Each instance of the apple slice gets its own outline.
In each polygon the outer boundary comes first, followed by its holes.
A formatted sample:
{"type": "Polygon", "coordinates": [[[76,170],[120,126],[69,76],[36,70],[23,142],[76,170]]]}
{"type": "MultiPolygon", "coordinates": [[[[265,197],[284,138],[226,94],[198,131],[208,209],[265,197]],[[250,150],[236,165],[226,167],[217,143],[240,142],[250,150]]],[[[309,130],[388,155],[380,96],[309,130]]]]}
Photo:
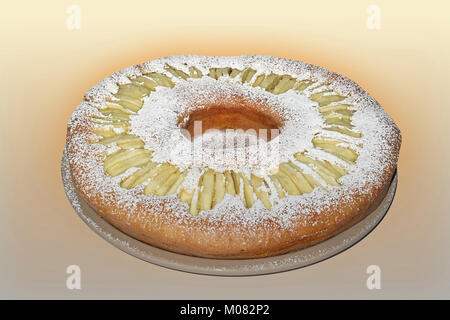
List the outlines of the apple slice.
{"type": "Polygon", "coordinates": [[[172,82],[172,80],[166,75],[161,73],[151,72],[153,73],[143,74],[153,79],[158,85],[167,87],[172,88],[176,85],[172,82]]]}
{"type": "Polygon", "coordinates": [[[118,134],[118,135],[107,137],[109,138],[104,138],[98,141],[98,143],[105,145],[109,145],[113,143],[116,143],[120,148],[125,149],[130,149],[134,148],[137,149],[144,148],[144,142],[138,137],[134,135],[126,134],[118,134]]]}
{"type": "Polygon", "coordinates": [[[123,149],[143,149],[145,145],[144,141],[143,141],[139,138],[129,138],[127,139],[123,139],[119,140],[116,142],[117,146],[123,149]]]}
{"type": "MultiPolygon", "coordinates": [[[[124,95],[117,93],[113,95],[121,101],[125,101],[125,102],[133,104],[139,108],[141,108],[143,104],[143,101],[139,98],[134,98],[130,96],[124,95]]],[[[114,102],[114,100],[111,100],[111,102],[114,102]]]]}
{"type": "Polygon", "coordinates": [[[135,139],[139,139],[139,137],[135,135],[125,134],[118,134],[120,135],[115,135],[103,138],[97,142],[104,145],[109,145],[113,143],[115,143],[120,140],[127,140],[131,139],[131,140],[135,139]]]}
{"type": "Polygon", "coordinates": [[[187,203],[189,206],[191,203],[192,199],[194,195],[194,191],[186,191],[185,189],[181,189],[179,195],[180,201],[187,203]]]}
{"type": "Polygon", "coordinates": [[[97,135],[102,136],[100,137],[107,138],[112,137],[118,134],[111,128],[105,128],[107,129],[100,127],[95,127],[93,130],[93,132],[97,135]]]}
{"type": "Polygon", "coordinates": [[[110,117],[111,118],[101,118],[93,116],[90,117],[93,118],[93,121],[91,122],[102,125],[107,125],[112,126],[116,128],[121,128],[125,130],[123,131],[127,131],[129,126],[129,122],[127,121],[122,120],[110,117]]]}
{"type": "Polygon", "coordinates": [[[339,184],[335,177],[334,176],[320,161],[312,159],[312,158],[301,153],[297,153],[293,155],[297,160],[309,166],[327,183],[333,186],[338,186],[339,184]]]}
{"type": "Polygon", "coordinates": [[[114,177],[123,173],[130,168],[135,167],[140,167],[146,164],[150,161],[149,157],[148,157],[144,155],[139,155],[132,158],[124,160],[123,162],[107,168],[106,171],[109,175],[114,177]]]}
{"type": "Polygon", "coordinates": [[[309,89],[310,92],[314,91],[322,87],[324,87],[330,85],[330,82],[328,81],[324,81],[326,82],[322,82],[318,83],[314,86],[310,88],[309,89]]]}
{"type": "Polygon", "coordinates": [[[111,154],[107,155],[103,163],[105,168],[113,166],[123,161],[133,157],[137,155],[145,154],[149,156],[150,157],[151,152],[148,150],[142,149],[139,149],[135,150],[119,150],[111,154]]]}
{"type": "Polygon", "coordinates": [[[253,84],[251,85],[254,87],[260,86],[260,85],[263,81],[265,78],[265,74],[261,74],[257,76],[253,84]]]}
{"type": "Polygon", "coordinates": [[[201,71],[197,68],[193,66],[190,66],[189,68],[190,76],[193,78],[201,78],[203,75],[201,71]]]}
{"type": "Polygon", "coordinates": [[[342,126],[349,128],[353,128],[353,126],[351,123],[351,116],[341,114],[337,113],[332,113],[324,116],[326,125],[327,124],[334,124],[342,126]]]}
{"type": "Polygon", "coordinates": [[[290,162],[286,163],[283,163],[279,166],[292,176],[291,178],[294,182],[298,189],[303,193],[308,193],[312,192],[313,188],[309,183],[307,179],[304,176],[302,171],[300,167],[296,166],[294,163],[290,162]]]}
{"type": "Polygon", "coordinates": [[[234,187],[234,189],[237,195],[239,195],[241,193],[240,186],[240,178],[238,174],[236,172],[232,171],[231,170],[231,175],[233,179],[234,187]]]}
{"type": "Polygon", "coordinates": [[[167,64],[166,63],[165,70],[166,70],[172,74],[174,76],[180,78],[184,80],[187,80],[189,77],[189,75],[183,71],[175,68],[167,64]]]}
{"type": "Polygon", "coordinates": [[[263,190],[261,190],[261,187],[264,186],[268,189],[268,186],[264,179],[253,174],[252,174],[250,179],[250,183],[253,188],[253,191],[259,200],[261,200],[266,208],[270,210],[272,206],[267,192],[263,190]]]}
{"type": "Polygon", "coordinates": [[[119,88],[117,94],[129,96],[136,99],[141,99],[141,98],[150,94],[151,90],[143,86],[139,85],[135,83],[131,83],[127,84],[119,85],[119,88]]]}
{"type": "Polygon", "coordinates": [[[108,102],[122,106],[122,107],[131,111],[134,113],[138,112],[141,108],[142,105],[136,104],[136,103],[120,99],[121,100],[115,100],[107,99],[108,102]]]}
{"type": "Polygon", "coordinates": [[[128,121],[130,120],[129,115],[121,112],[118,112],[113,110],[109,111],[111,110],[100,109],[99,111],[107,118],[105,119],[113,119],[117,120],[128,121]]]}
{"type": "Polygon", "coordinates": [[[145,188],[144,191],[145,194],[152,194],[156,195],[158,191],[159,190],[160,190],[162,186],[171,175],[179,170],[178,168],[172,165],[170,165],[166,168],[162,169],[160,168],[157,172],[152,178],[145,188]]]}
{"type": "Polygon", "coordinates": [[[150,160],[151,151],[144,149],[133,149],[129,150],[121,150],[106,157],[104,163],[104,167],[107,173],[111,176],[116,176],[124,172],[132,167],[139,167],[144,165],[148,163],[150,160]]]}
{"type": "Polygon", "coordinates": [[[175,172],[171,173],[168,177],[167,175],[164,182],[163,180],[162,182],[155,191],[154,194],[158,196],[163,196],[167,194],[170,189],[175,183],[181,175],[179,169],[177,168],[175,172]]]}
{"type": "Polygon", "coordinates": [[[315,83],[315,81],[308,79],[298,81],[294,86],[294,89],[297,91],[301,92],[303,91],[310,86],[315,83]]]}
{"type": "Polygon", "coordinates": [[[319,106],[320,107],[325,106],[331,104],[329,103],[338,102],[343,100],[347,97],[343,96],[333,94],[329,95],[326,94],[333,91],[331,89],[327,89],[320,92],[314,93],[309,96],[310,99],[316,102],[318,102],[319,106]]]}
{"type": "Polygon", "coordinates": [[[233,195],[233,196],[237,194],[236,189],[235,191],[234,181],[232,175],[230,171],[226,171],[224,172],[226,183],[226,192],[229,194],[233,195]]]}
{"type": "Polygon", "coordinates": [[[129,123],[125,122],[109,121],[105,121],[95,120],[95,119],[91,122],[104,126],[109,126],[114,128],[115,129],[120,129],[124,132],[128,132],[129,128],[129,123]]]}
{"type": "Polygon", "coordinates": [[[219,203],[224,199],[225,193],[225,178],[224,174],[221,173],[216,171],[215,176],[214,194],[212,206],[213,207],[219,203]]]}
{"type": "Polygon", "coordinates": [[[347,128],[344,128],[336,126],[332,126],[328,127],[324,127],[323,129],[325,130],[338,132],[346,135],[358,138],[362,137],[362,134],[358,132],[353,131],[347,128]]]}
{"type": "Polygon", "coordinates": [[[137,113],[125,108],[117,104],[109,104],[104,108],[99,109],[99,110],[102,114],[115,113],[122,113],[128,115],[134,115],[137,113]]]}
{"type": "Polygon", "coordinates": [[[273,183],[277,192],[279,198],[281,199],[286,197],[286,195],[277,176],[273,175],[269,176],[273,183]]]}
{"type": "Polygon", "coordinates": [[[242,73],[241,78],[242,83],[249,83],[252,79],[255,74],[256,74],[256,70],[250,68],[246,68],[242,73]]]}
{"type": "Polygon", "coordinates": [[[213,170],[210,169],[204,173],[201,180],[201,188],[199,194],[199,210],[210,210],[212,207],[212,203],[214,192],[214,180],[215,176],[213,170]]]}
{"type": "Polygon", "coordinates": [[[284,76],[283,76],[276,86],[273,88],[272,93],[277,94],[281,94],[293,88],[296,82],[296,80],[290,76],[286,75],[284,76]]]}
{"type": "Polygon", "coordinates": [[[279,165],[280,171],[281,171],[293,182],[301,194],[306,193],[310,193],[312,190],[312,188],[306,180],[301,174],[301,173],[296,170],[287,163],[282,163],[279,165]]]}
{"type": "Polygon", "coordinates": [[[216,71],[216,68],[210,68],[210,70],[208,76],[212,78],[217,80],[218,79],[216,71]]]}
{"type": "Polygon", "coordinates": [[[149,179],[156,170],[158,164],[154,162],[149,162],[147,165],[140,169],[135,172],[121,181],[120,186],[124,188],[129,189],[133,188],[139,185],[149,179]]]}
{"type": "Polygon", "coordinates": [[[338,165],[335,165],[326,160],[324,160],[323,163],[326,168],[331,172],[332,172],[336,179],[338,179],[344,175],[348,173],[346,169],[338,165]]]}
{"type": "Polygon", "coordinates": [[[348,108],[353,105],[349,104],[334,104],[336,105],[331,105],[320,107],[319,110],[320,113],[337,112],[349,111],[352,113],[356,112],[355,111],[348,108]]]}
{"type": "Polygon", "coordinates": [[[243,198],[246,208],[251,208],[254,204],[255,200],[253,191],[249,181],[242,173],[239,173],[239,177],[242,179],[243,183],[243,198]]]}
{"type": "Polygon", "coordinates": [[[315,178],[308,174],[303,173],[305,174],[303,174],[306,179],[313,188],[318,187],[322,188],[322,189],[326,190],[328,189],[324,188],[315,178]]]}
{"type": "Polygon", "coordinates": [[[223,76],[226,76],[230,74],[231,72],[231,68],[227,67],[223,68],[216,68],[216,73],[217,79],[223,76]]]}
{"type": "Polygon", "coordinates": [[[358,154],[352,149],[348,147],[338,145],[342,143],[342,141],[329,140],[316,138],[315,138],[313,138],[312,142],[315,147],[318,147],[340,158],[345,161],[350,163],[354,163],[358,158],[358,154]]]}
{"type": "Polygon", "coordinates": [[[130,79],[134,85],[142,86],[146,88],[150,91],[155,91],[157,86],[158,86],[158,83],[147,77],[143,76],[139,76],[133,79],[130,79]]]}
{"type": "Polygon", "coordinates": [[[197,189],[194,194],[191,201],[190,206],[190,210],[189,210],[191,215],[196,216],[198,215],[199,211],[198,191],[198,189],[197,189]]]}
{"type": "Polygon", "coordinates": [[[179,187],[184,180],[184,179],[186,176],[188,171],[184,171],[179,175],[177,179],[172,185],[166,193],[166,195],[170,195],[176,193],[179,187]]]}
{"type": "Polygon", "coordinates": [[[234,78],[241,73],[241,70],[233,68],[231,71],[230,76],[232,78],[234,78]]]}
{"type": "Polygon", "coordinates": [[[281,78],[281,76],[271,73],[263,79],[263,81],[258,85],[261,87],[265,89],[270,92],[273,88],[277,85],[281,78]]]}
{"type": "Polygon", "coordinates": [[[278,170],[278,171],[275,175],[278,179],[280,183],[284,190],[286,190],[289,195],[301,195],[301,193],[297,188],[295,184],[288,175],[283,172],[282,170],[278,170]]]}

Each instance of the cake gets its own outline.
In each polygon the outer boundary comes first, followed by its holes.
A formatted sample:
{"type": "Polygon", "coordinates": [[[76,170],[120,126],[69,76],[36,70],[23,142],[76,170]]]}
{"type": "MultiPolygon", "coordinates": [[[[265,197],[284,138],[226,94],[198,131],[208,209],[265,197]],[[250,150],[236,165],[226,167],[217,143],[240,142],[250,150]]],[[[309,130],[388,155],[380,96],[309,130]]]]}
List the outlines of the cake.
{"type": "Polygon", "coordinates": [[[399,129],[378,103],[351,80],[320,67],[293,60],[262,56],[218,57],[184,55],[162,58],[127,68],[105,79],[89,90],[68,122],[66,149],[73,180],[78,192],[99,215],[122,232],[151,245],[178,253],[206,258],[239,259],[271,256],[307,247],[329,238],[348,228],[365,217],[376,208],[385,195],[396,169],[401,139],[399,129]]]}

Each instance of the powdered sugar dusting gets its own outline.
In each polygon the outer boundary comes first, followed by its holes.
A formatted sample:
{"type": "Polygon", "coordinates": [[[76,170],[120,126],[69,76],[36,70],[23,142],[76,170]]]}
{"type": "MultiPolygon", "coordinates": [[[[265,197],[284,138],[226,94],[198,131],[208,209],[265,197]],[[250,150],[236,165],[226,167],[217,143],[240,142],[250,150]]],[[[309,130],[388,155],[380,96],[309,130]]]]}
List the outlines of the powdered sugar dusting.
{"type": "Polygon", "coordinates": [[[131,116],[131,133],[141,137],[146,144],[146,148],[154,151],[152,158],[154,162],[169,162],[183,169],[197,167],[201,169],[210,168],[220,172],[227,170],[244,171],[245,166],[249,164],[253,173],[265,176],[271,171],[277,168],[279,163],[292,159],[293,153],[312,148],[311,140],[315,133],[319,132],[323,126],[323,120],[320,116],[317,104],[306,97],[298,94],[292,90],[284,94],[276,95],[267,92],[261,88],[254,88],[249,84],[241,84],[239,79],[233,78],[216,80],[208,77],[181,82],[171,89],[162,87],[145,99],[143,107],[136,116],[131,116]],[[239,150],[234,149],[222,152],[214,147],[214,139],[221,141],[222,137],[219,132],[204,135],[199,137],[201,145],[186,138],[182,133],[178,124],[179,118],[193,107],[198,108],[198,105],[206,101],[219,104],[220,100],[235,95],[243,96],[246,100],[263,101],[285,120],[280,132],[280,136],[267,142],[260,138],[259,143],[239,150]],[[193,156],[193,148],[199,152],[198,156],[193,156]],[[262,155],[261,150],[267,151],[262,155]]]}
{"type": "MultiPolygon", "coordinates": [[[[208,232],[218,232],[230,224],[242,223],[248,229],[266,223],[275,223],[283,229],[291,229],[300,214],[303,218],[317,214],[328,208],[337,206],[344,201],[349,201],[355,193],[362,194],[369,192],[368,185],[378,185],[383,171],[396,164],[398,152],[394,145],[399,138],[398,128],[377,102],[350,80],[318,67],[291,60],[257,56],[228,57],[176,56],[151,61],[140,66],[128,68],[104,80],[86,93],[86,100],[78,106],[68,124],[69,138],[67,142],[71,166],[77,179],[89,188],[86,196],[100,196],[105,203],[112,203],[122,210],[126,209],[128,221],[146,221],[146,215],[158,216],[169,209],[182,225],[197,218],[207,222],[208,232]],[[258,73],[269,73],[288,74],[299,79],[311,79],[318,83],[329,82],[328,87],[338,94],[349,95],[344,102],[350,104],[355,111],[352,118],[355,131],[362,133],[362,138],[354,138],[335,132],[322,130],[324,120],[320,117],[317,104],[306,96],[321,89],[310,88],[302,95],[291,90],[279,95],[273,95],[259,88],[254,88],[227,77],[217,80],[207,77],[182,81],[175,78],[176,86],[172,89],[160,87],[144,100],[144,106],[137,115],[131,117],[131,132],[142,138],[148,148],[154,150],[153,161],[169,162],[190,171],[182,186],[187,188],[195,184],[204,169],[210,167],[218,171],[235,170],[240,164],[229,161],[213,162],[207,155],[204,161],[196,165],[183,156],[193,145],[182,135],[176,125],[179,117],[203,94],[210,96],[219,91],[223,94],[239,93],[251,99],[264,99],[286,119],[278,140],[272,140],[266,143],[279,143],[280,158],[261,163],[250,169],[264,177],[281,162],[290,160],[320,181],[319,177],[307,166],[294,160],[293,153],[305,150],[312,156],[345,166],[349,173],[340,179],[342,185],[325,189],[315,188],[312,193],[278,199],[273,184],[268,180],[274,206],[268,211],[259,200],[248,210],[238,196],[226,195],[223,201],[210,210],[201,212],[196,218],[189,214],[188,206],[174,195],[162,197],[142,194],[142,186],[129,190],[120,187],[119,182],[132,171],[113,177],[108,176],[103,169],[103,158],[112,150],[100,144],[89,144],[89,140],[97,138],[89,129],[97,125],[92,122],[91,115],[100,115],[98,109],[105,107],[105,99],[117,91],[117,84],[129,83],[128,76],[151,72],[160,72],[169,75],[163,68],[166,63],[188,73],[188,66],[195,66],[206,75],[210,67],[254,68],[258,73]],[[349,165],[335,156],[312,147],[311,140],[315,134],[338,139],[343,137],[359,155],[355,165],[349,165]],[[144,213],[135,210],[138,206],[152,208],[144,213]]],[[[200,229],[203,224],[194,224],[200,229]]]]}

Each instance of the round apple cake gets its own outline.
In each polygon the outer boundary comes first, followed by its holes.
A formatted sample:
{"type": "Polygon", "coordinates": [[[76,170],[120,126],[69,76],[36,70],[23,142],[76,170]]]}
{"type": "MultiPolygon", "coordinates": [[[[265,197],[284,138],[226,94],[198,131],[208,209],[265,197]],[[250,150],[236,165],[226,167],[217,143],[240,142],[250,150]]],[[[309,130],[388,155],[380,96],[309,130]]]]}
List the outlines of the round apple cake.
{"type": "Polygon", "coordinates": [[[401,140],[399,129],[378,103],[351,80],[320,67],[297,61],[264,56],[217,57],[185,55],[162,58],[124,69],[103,80],[87,92],[84,99],[74,112],[68,124],[66,149],[75,186],[85,200],[101,217],[126,234],[157,247],[184,254],[202,257],[226,259],[256,258],[279,254],[309,246],[329,238],[359,221],[375,209],[386,194],[396,168],[401,140]]]}

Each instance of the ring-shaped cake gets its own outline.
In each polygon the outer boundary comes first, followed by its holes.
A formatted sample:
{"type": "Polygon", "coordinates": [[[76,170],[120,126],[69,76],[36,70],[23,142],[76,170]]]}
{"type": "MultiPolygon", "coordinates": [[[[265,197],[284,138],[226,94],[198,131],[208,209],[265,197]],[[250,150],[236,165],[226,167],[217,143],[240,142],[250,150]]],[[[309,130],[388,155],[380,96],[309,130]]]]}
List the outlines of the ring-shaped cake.
{"type": "Polygon", "coordinates": [[[324,240],[353,225],[375,209],[386,193],[396,168],[401,139],[400,130],[377,102],[351,80],[322,68],[297,61],[264,56],[212,57],[186,55],[162,58],[125,69],[105,79],[87,92],[84,101],[77,107],[68,124],[66,147],[73,180],[80,194],[104,219],[122,231],[146,243],[175,252],[202,257],[236,259],[270,256],[309,246],[324,240]]]}

